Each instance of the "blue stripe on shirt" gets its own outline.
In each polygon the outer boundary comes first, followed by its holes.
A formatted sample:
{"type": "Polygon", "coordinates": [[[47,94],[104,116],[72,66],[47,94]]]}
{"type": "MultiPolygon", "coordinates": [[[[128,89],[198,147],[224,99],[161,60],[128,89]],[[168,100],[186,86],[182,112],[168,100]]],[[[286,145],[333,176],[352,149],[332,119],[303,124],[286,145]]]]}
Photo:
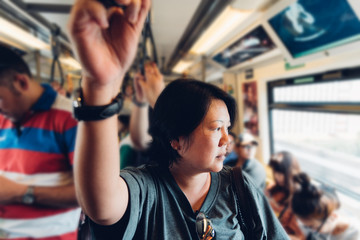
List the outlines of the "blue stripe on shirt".
{"type": "Polygon", "coordinates": [[[76,127],[74,127],[61,134],[53,131],[36,128],[24,128],[20,136],[17,135],[16,129],[4,129],[0,130],[0,149],[18,149],[34,151],[42,152],[47,153],[58,153],[56,154],[67,153],[73,151],[75,142],[76,127]]]}

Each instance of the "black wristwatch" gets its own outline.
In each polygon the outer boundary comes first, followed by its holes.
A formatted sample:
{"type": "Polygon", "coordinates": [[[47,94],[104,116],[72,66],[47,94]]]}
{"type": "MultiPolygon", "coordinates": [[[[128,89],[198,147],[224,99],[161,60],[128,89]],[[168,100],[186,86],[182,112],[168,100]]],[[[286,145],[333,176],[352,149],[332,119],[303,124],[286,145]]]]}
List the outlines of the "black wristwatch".
{"type": "Polygon", "coordinates": [[[34,186],[29,185],[25,193],[22,197],[22,200],[23,204],[28,205],[30,205],[34,204],[35,200],[34,191],[34,186]]]}
{"type": "Polygon", "coordinates": [[[80,91],[80,96],[75,99],[73,103],[73,105],[74,117],[79,121],[96,121],[105,119],[119,113],[123,106],[123,98],[121,93],[120,93],[114,98],[110,104],[102,106],[90,106],[84,105],[83,100],[82,91],[80,91]]]}

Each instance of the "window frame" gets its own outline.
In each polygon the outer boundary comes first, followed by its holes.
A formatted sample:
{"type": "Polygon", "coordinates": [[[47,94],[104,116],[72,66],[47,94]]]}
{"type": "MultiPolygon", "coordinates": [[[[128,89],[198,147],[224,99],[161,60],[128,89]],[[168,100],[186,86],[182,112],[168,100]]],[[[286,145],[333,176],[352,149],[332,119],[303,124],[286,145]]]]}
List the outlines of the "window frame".
{"type": "MultiPolygon", "coordinates": [[[[308,75],[304,75],[295,77],[282,79],[268,82],[267,84],[268,108],[269,138],[270,150],[270,155],[274,154],[274,138],[272,112],[274,110],[284,110],[304,112],[328,113],[347,114],[356,115],[360,116],[360,102],[309,102],[275,102],[274,93],[276,88],[283,87],[317,84],[341,81],[360,80],[360,66],[355,68],[342,69],[308,75]]],[[[347,191],[347,189],[338,189],[347,196],[359,200],[358,197],[354,196],[347,191]]],[[[317,180],[321,182],[321,179],[315,179],[317,180]]]]}

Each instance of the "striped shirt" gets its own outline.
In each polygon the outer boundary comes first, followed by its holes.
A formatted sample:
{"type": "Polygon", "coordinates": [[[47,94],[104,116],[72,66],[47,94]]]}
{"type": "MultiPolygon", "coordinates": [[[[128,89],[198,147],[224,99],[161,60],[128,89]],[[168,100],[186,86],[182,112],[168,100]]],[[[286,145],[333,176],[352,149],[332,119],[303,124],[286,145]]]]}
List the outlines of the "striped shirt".
{"type": "MultiPolygon", "coordinates": [[[[71,101],[58,94],[48,85],[42,85],[45,90],[26,116],[20,127],[15,125],[9,120],[0,115],[0,175],[22,184],[38,186],[62,186],[73,183],[72,166],[77,122],[72,115],[71,101]]],[[[77,236],[77,229],[80,212],[79,208],[50,208],[17,204],[0,205],[0,239],[25,240],[30,239],[53,240],[58,239],[75,240],[77,236]]]]}

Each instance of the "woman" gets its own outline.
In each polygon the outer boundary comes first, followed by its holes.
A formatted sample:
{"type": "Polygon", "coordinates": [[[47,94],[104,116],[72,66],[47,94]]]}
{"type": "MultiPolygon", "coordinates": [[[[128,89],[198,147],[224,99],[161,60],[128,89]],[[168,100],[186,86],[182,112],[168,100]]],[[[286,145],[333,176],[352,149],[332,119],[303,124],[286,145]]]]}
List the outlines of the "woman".
{"type": "Polygon", "coordinates": [[[292,201],[293,212],[297,215],[300,220],[302,229],[307,237],[306,239],[340,240],[357,240],[360,238],[359,225],[358,221],[350,221],[336,211],[339,208],[340,204],[339,200],[334,190],[324,186],[316,186],[312,184],[309,177],[304,172],[296,176],[296,181],[300,184],[300,188],[295,192],[292,201]]]}
{"type": "Polygon", "coordinates": [[[300,168],[298,162],[291,153],[284,151],[276,153],[272,156],[269,165],[272,171],[274,180],[274,184],[270,185],[266,190],[266,194],[269,199],[271,206],[278,217],[282,225],[286,231],[289,235],[291,239],[302,239],[303,235],[298,225],[296,217],[292,211],[291,206],[291,200],[295,187],[294,176],[300,172],[300,168]]]}
{"type": "MultiPolygon", "coordinates": [[[[235,102],[223,91],[211,85],[191,80],[178,80],[168,85],[160,95],[155,105],[150,129],[152,136],[152,159],[156,164],[133,169],[122,170],[119,178],[119,157],[117,145],[116,117],[106,115],[105,119],[95,121],[84,118],[79,122],[75,154],[75,177],[78,200],[86,214],[96,223],[94,229],[97,236],[103,239],[199,239],[212,239],[215,231],[216,239],[244,239],[236,216],[240,214],[236,203],[229,169],[222,170],[228,141],[228,129],[234,121],[236,109],[235,102]]],[[[125,72],[129,69],[135,54],[142,26],[150,5],[148,0],[136,1],[116,1],[128,5],[126,9],[106,9],[97,1],[79,0],[73,7],[69,25],[72,40],[83,67],[84,75],[82,83],[83,93],[83,110],[90,106],[107,107],[118,92],[125,72]]],[[[244,219],[254,224],[248,224],[256,239],[287,239],[286,234],[272,212],[265,198],[245,177],[246,195],[252,205],[253,219],[244,219]]]]}

